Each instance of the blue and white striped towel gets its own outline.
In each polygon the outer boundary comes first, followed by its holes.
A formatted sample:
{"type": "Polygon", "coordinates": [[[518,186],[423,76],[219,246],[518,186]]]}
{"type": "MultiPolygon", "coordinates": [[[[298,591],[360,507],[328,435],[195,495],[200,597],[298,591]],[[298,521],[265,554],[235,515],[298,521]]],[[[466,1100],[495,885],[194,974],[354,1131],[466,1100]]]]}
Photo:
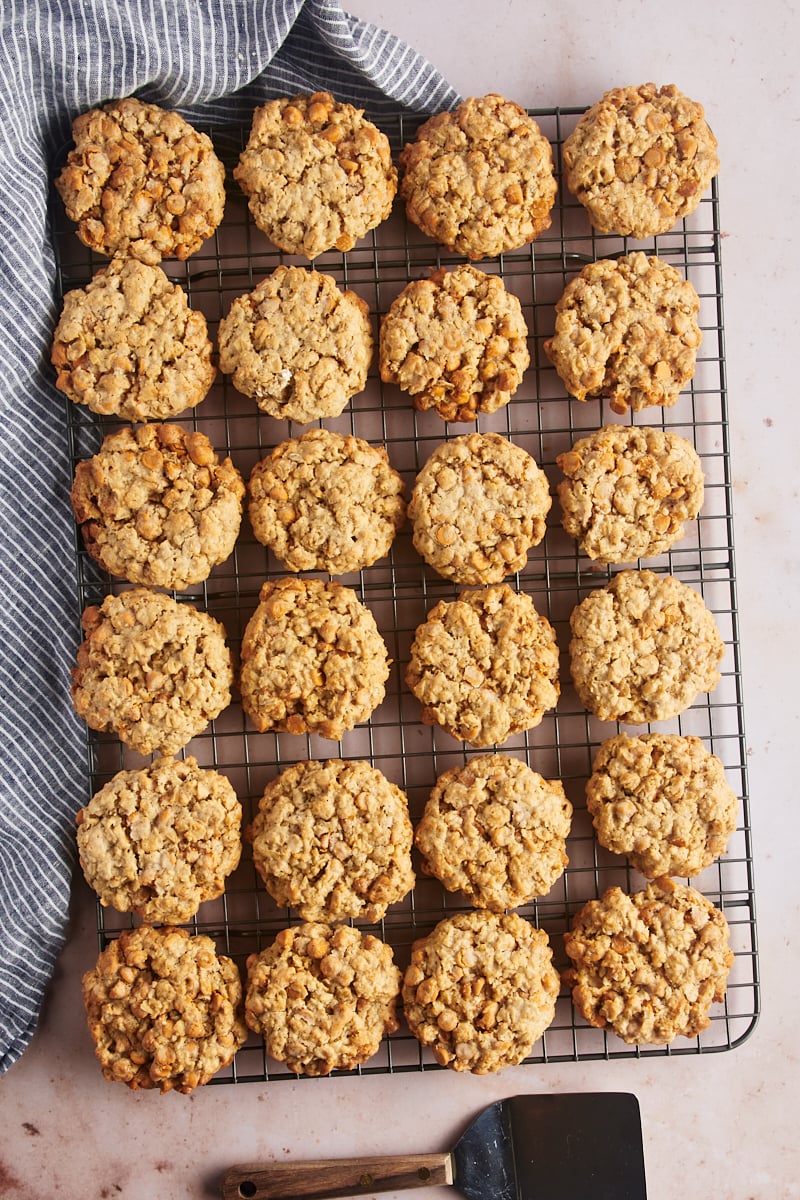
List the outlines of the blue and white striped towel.
{"type": "Polygon", "coordinates": [[[0,656],[0,1074],[19,1058],[34,1032],[45,989],[65,938],[74,850],[74,815],[87,798],[85,731],[73,715],[67,686],[79,636],[65,415],[47,355],[55,321],[55,266],[48,228],[47,197],[55,153],[69,141],[72,118],[107,99],[132,95],[181,111],[190,121],[249,121],[253,108],[265,98],[324,88],[376,115],[399,106],[432,111],[451,107],[458,97],[433,67],[393,35],[345,14],[332,0],[49,0],[3,0],[0,42],[0,451],[0,563],[0,656]]]}

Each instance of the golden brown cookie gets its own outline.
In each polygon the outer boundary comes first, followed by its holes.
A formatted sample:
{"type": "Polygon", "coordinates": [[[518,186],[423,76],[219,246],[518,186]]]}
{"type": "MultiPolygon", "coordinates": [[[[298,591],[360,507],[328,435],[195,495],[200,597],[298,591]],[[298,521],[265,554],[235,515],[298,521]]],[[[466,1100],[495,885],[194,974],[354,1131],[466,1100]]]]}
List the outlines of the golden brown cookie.
{"type": "Polygon", "coordinates": [[[570,830],[572,807],[559,780],[547,780],[518,759],[499,754],[472,757],[465,767],[454,767],[438,777],[415,833],[415,843],[423,857],[423,871],[438,878],[449,892],[463,891],[472,905],[498,912],[523,905],[548,893],[568,863],[565,843],[570,830]]]}
{"type": "Polygon", "coordinates": [[[263,584],[258,605],[246,627],[241,650],[240,688],[243,707],[258,730],[276,729],[295,734],[310,732],[334,741],[366,719],[383,700],[390,659],[372,613],[349,587],[316,579],[285,578],[263,584]]]}
{"type": "Polygon", "coordinates": [[[250,212],[257,226],[282,250],[312,259],[327,250],[350,251],[359,239],[389,216],[397,186],[397,173],[392,163],[389,139],[354,106],[336,101],[328,91],[269,101],[255,110],[248,142],[233,173],[249,201],[250,212]]]}
{"type": "Polygon", "coordinates": [[[353,291],[339,289],[331,276],[304,268],[280,266],[250,293],[235,299],[219,327],[220,366],[240,392],[254,399],[260,409],[271,416],[307,424],[315,419],[340,415],[350,398],[364,389],[374,347],[367,303],[353,291]]]}
{"type": "Polygon", "coordinates": [[[143,769],[119,771],[77,814],[77,845],[83,874],[104,906],[112,906],[120,912],[135,912],[147,922],[184,923],[194,916],[202,902],[218,897],[224,890],[226,877],[237,868],[241,850],[241,805],[229,780],[219,772],[201,768],[193,756],[181,761],[162,756],[143,769]]]}
{"type": "Polygon", "coordinates": [[[638,251],[613,260],[601,260],[587,265],[568,285],[556,305],[555,333],[543,346],[567,390],[579,400],[607,396],[614,412],[638,411],[649,406],[671,407],[693,375],[702,335],[698,322],[699,298],[692,284],[668,263],[654,256],[638,251]]]}
{"type": "Polygon", "coordinates": [[[372,564],[387,554],[406,516],[403,480],[391,466],[385,448],[373,446],[362,439],[319,428],[281,443],[253,468],[248,485],[249,514],[255,537],[269,547],[289,571],[323,570],[335,575],[355,571],[372,564]]]}
{"type": "Polygon", "coordinates": [[[518,298],[507,290],[500,276],[486,274],[467,264],[450,270],[438,269],[428,279],[411,281],[393,301],[380,327],[380,371],[383,382],[393,383],[412,396],[414,406],[422,412],[432,408],[446,421],[472,421],[481,413],[492,413],[507,403],[519,385],[530,360],[527,344],[527,328],[518,298]]]}
{"type": "Polygon", "coordinates": [[[479,748],[504,742],[511,736],[539,725],[545,712],[556,706],[559,694],[558,672],[559,654],[553,627],[538,613],[531,598],[503,583],[489,587],[461,592],[456,601],[440,601],[416,630],[406,674],[406,682],[422,706],[422,722],[439,725],[454,737],[479,748]]]}
{"type": "Polygon", "coordinates": [[[85,286],[66,293],[51,352],[51,360],[57,372],[56,386],[76,404],[83,404],[96,414],[134,421],[167,419],[199,404],[206,396],[216,376],[205,315],[189,307],[186,293],[159,268],[119,254],[85,286]]]}
{"type": "Polygon", "coordinates": [[[423,1046],[430,1046],[438,1062],[454,1070],[485,1074],[521,1063],[553,1020],[560,984],[547,935],[515,913],[497,914],[484,911],[471,911],[442,919],[430,934],[415,942],[402,987],[404,1013],[411,1030],[423,1046]]]}
{"type": "Polygon", "coordinates": [[[401,173],[400,194],[405,202],[408,218],[439,243],[473,260],[498,255],[529,243],[550,226],[552,208],[557,191],[550,144],[535,122],[519,105],[495,93],[477,98],[468,98],[451,111],[436,114],[420,127],[413,143],[406,145],[399,158],[401,173]]]}
{"type": "Polygon", "coordinates": [[[78,464],[71,493],[72,506],[88,553],[109,573],[132,582],[179,590],[207,579],[214,567],[231,556],[240,529],[244,483],[229,457],[220,461],[206,435],[172,424],[150,424],[133,428],[129,426],[107,436],[95,456],[78,464]]]}
{"type": "Polygon", "coordinates": [[[409,507],[409,517],[413,526],[413,544],[424,560],[440,574],[463,584],[497,583],[525,566],[528,550],[544,537],[551,500],[546,476],[528,452],[496,433],[472,433],[445,442],[435,449],[417,475],[409,507]]]}
{"type": "Polygon", "coordinates": [[[246,1018],[249,1027],[264,1037],[267,1053],[299,1074],[318,1077],[336,1070],[351,1070],[376,1054],[384,1035],[397,1031],[399,1024],[396,1013],[401,971],[394,965],[392,948],[376,937],[349,926],[308,923],[282,930],[268,948],[247,960],[246,1018]]]}
{"type": "Polygon", "coordinates": [[[730,948],[728,924],[722,912],[696,890],[665,877],[652,882],[642,891],[629,896],[616,886],[610,888],[598,899],[588,901],[573,918],[571,929],[564,935],[566,951],[572,965],[564,973],[564,983],[571,989],[573,1002],[581,1016],[596,1028],[609,1029],[628,1044],[667,1044],[679,1036],[693,1038],[710,1025],[709,1008],[724,999],[728,974],[735,958],[730,948]]]}
{"type": "Polygon", "coordinates": [[[644,238],[666,232],[695,210],[718,168],[717,142],[706,121],[702,105],[684,96],[673,83],[659,88],[652,82],[636,87],[615,88],[605,93],[581,118],[562,146],[566,185],[586,209],[597,232],[644,238]]]}
{"type": "Polygon", "coordinates": [[[173,1089],[187,1095],[230,1063],[248,1035],[243,1016],[242,983],[234,960],[217,954],[214,942],[207,936],[192,936],[181,928],[143,926],[125,931],[101,953],[94,968],[84,974],[82,984],[89,1028],[105,1079],[124,1083],[133,1090],[159,1088],[162,1093],[173,1089]]]}
{"type": "Polygon", "coordinates": [[[622,733],[604,742],[597,752],[586,788],[587,805],[600,844],[613,852],[626,855],[636,869],[649,879],[664,875],[690,877],[698,874],[725,852],[729,837],[737,827],[738,797],[726,781],[723,763],[696,737],[648,733],[635,738],[622,733]]]}
{"type": "Polygon", "coordinates": [[[570,450],[558,456],[556,462],[566,477],[557,486],[562,512],[562,524],[567,533],[576,539],[587,556],[601,563],[621,563],[662,554],[684,536],[685,522],[696,519],[704,500],[704,476],[700,458],[690,442],[676,433],[652,428],[611,424],[575,442],[570,450]]]}
{"type": "Polygon", "coordinates": [[[112,732],[139,753],[174,754],[229,705],[233,671],[223,625],[208,614],[164,594],[141,587],[106,597],[100,606],[88,606],[82,617],[83,638],[72,673],[72,699],[76,712],[93,730],[112,732]]]}
{"type": "Polygon", "coordinates": [[[609,585],[594,590],[574,608],[570,618],[572,636],[569,648],[572,677],[578,696],[587,709],[600,719],[635,724],[671,719],[690,707],[699,693],[712,691],[720,681],[719,663],[726,649],[712,613],[706,607],[701,594],[671,575],[658,575],[648,570],[628,570],[617,573],[609,585]]]}
{"type": "Polygon", "coordinates": [[[254,863],[270,895],[278,904],[296,909],[304,920],[336,922],[353,918],[374,922],[383,918],[389,905],[401,900],[414,886],[411,851],[413,836],[406,795],[368,762],[335,760],[303,761],[282,771],[265,789],[247,836],[252,843],[254,863]]]}
{"type": "Polygon", "coordinates": [[[72,124],[75,145],[55,183],[69,218],[78,223],[77,235],[87,246],[111,257],[118,252],[153,264],[170,257],[185,259],[195,253],[221,222],[224,208],[224,169],[207,134],[197,132],[180,114],[128,97],[81,114],[72,124]]]}

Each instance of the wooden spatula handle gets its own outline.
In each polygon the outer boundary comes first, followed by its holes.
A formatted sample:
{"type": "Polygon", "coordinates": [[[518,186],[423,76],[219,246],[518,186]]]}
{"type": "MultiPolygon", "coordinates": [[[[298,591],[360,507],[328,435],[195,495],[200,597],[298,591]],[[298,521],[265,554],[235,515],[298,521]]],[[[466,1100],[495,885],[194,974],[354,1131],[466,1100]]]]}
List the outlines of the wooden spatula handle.
{"type": "Polygon", "coordinates": [[[222,1186],[223,1200],[332,1200],[384,1191],[395,1191],[453,1183],[452,1159],[449,1153],[420,1155],[403,1155],[263,1164],[245,1164],[230,1168],[225,1175],[222,1186]]]}

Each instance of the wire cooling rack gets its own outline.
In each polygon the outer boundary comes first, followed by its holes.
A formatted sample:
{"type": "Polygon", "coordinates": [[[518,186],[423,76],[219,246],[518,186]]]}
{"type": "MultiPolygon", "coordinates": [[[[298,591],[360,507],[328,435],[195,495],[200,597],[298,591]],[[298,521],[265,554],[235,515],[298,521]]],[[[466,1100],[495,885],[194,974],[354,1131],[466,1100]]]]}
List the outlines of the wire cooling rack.
{"type": "MultiPolygon", "coordinates": [[[[613,420],[672,429],[695,443],[706,475],[703,513],[672,551],[643,565],[672,573],[698,590],[715,616],[727,646],[719,687],[674,721],[658,724],[657,731],[697,735],[723,762],[729,782],[740,798],[739,823],[724,857],[691,882],[726,913],[735,955],[725,1001],[712,1009],[710,1026],[694,1039],[678,1039],[670,1045],[634,1047],[583,1023],[563,990],[553,1022],[525,1061],[531,1064],[710,1053],[733,1049],[749,1035],[758,1020],[759,984],[732,518],[718,188],[716,179],[694,214],[663,236],[636,242],[592,232],[586,213],[561,184],[561,145],[582,109],[530,110],[553,147],[560,189],[550,229],[528,247],[477,265],[500,274],[520,300],[529,330],[531,365],[509,406],[472,424],[446,424],[434,412],[418,413],[398,388],[382,384],[374,363],[366,390],[325,427],[384,444],[410,495],[416,472],[440,442],[475,428],[503,433],[532,454],[554,486],[561,476],[554,460],[578,438],[613,420]],[[568,397],[542,349],[554,323],[554,305],[567,282],[588,262],[629,251],[641,248],[670,262],[692,281],[700,297],[703,338],[694,379],[671,409],[652,408],[622,419],[599,400],[580,403],[568,397]]],[[[339,581],[350,585],[372,610],[394,661],[385,700],[370,720],[336,743],[316,737],[254,732],[237,701],[184,751],[231,778],[249,823],[266,783],[286,766],[303,759],[366,759],[405,791],[416,823],[437,775],[478,753],[420,722],[419,706],[402,681],[414,631],[433,604],[460,591],[422,564],[406,527],[385,560],[339,581]]],[[[567,870],[548,895],[519,910],[550,935],[557,967],[566,965],[562,936],[578,907],[614,883],[631,892],[646,882],[621,859],[596,845],[583,790],[597,746],[619,729],[585,712],[571,687],[567,658],[570,612],[591,590],[606,583],[613,573],[585,558],[562,530],[555,498],[544,539],[510,583],[530,595],[555,628],[561,649],[561,699],[537,728],[504,744],[501,751],[521,757],[545,777],[561,779],[574,809],[567,870]]],[[[224,126],[209,131],[229,174],[226,213],[219,231],[186,263],[162,264],[208,319],[212,336],[231,303],[288,258],[255,227],[231,174],[248,132],[224,126]]],[[[406,282],[463,260],[444,251],[405,221],[399,201],[391,218],[346,254],[327,252],[314,265],[367,300],[375,326],[406,282]]],[[[188,928],[208,935],[243,968],[247,955],[264,947],[297,915],[275,905],[259,882],[248,844],[222,898],[203,905],[188,928]]],[[[258,460],[301,428],[269,418],[220,376],[205,402],[179,420],[206,433],[219,453],[229,453],[245,478],[258,460]]],[[[223,620],[234,653],[263,581],[287,572],[253,537],[246,519],[235,552],[204,584],[179,595],[223,620]]],[[[412,942],[466,902],[419,873],[415,891],[376,925],[358,924],[391,943],[401,969],[407,963],[412,942]]],[[[54,192],[52,214],[60,293],[84,285],[105,261],[82,247],[54,192]]],[[[441,1069],[403,1025],[358,1072],[363,1075],[441,1069]]],[[[215,1083],[295,1079],[295,1074],[267,1056],[261,1039],[253,1034],[215,1083]]],[[[120,769],[144,763],[113,738],[87,733],[88,795],[120,769]]],[[[120,425],[68,403],[71,466],[95,452],[103,436],[120,425]]],[[[81,606],[99,602],[115,584],[88,558],[76,530],[75,553],[81,606]]],[[[399,114],[377,118],[397,151],[413,136],[422,118],[399,114]]],[[[97,905],[99,948],[135,922],[97,905]]]]}

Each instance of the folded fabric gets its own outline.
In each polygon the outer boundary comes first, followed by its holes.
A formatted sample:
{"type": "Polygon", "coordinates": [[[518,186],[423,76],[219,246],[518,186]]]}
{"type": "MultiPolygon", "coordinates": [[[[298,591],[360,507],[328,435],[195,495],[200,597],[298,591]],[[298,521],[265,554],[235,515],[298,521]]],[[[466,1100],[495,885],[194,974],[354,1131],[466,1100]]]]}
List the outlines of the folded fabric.
{"type": "Polygon", "coordinates": [[[0,570],[0,644],[3,660],[0,697],[0,1074],[18,1059],[34,1033],[45,989],[66,936],[74,847],[74,815],[88,797],[86,730],[72,713],[68,678],[80,636],[65,406],[54,386],[48,350],[57,314],[47,202],[55,157],[68,141],[74,116],[109,99],[130,95],[181,111],[191,122],[249,121],[255,106],[266,98],[324,88],[374,115],[400,107],[431,111],[452,107],[459,97],[436,70],[395,36],[356,19],[328,0],[249,0],[232,5],[224,0],[79,0],[4,0],[0,44],[0,321],[3,373],[0,397],[2,456],[0,570]]]}

